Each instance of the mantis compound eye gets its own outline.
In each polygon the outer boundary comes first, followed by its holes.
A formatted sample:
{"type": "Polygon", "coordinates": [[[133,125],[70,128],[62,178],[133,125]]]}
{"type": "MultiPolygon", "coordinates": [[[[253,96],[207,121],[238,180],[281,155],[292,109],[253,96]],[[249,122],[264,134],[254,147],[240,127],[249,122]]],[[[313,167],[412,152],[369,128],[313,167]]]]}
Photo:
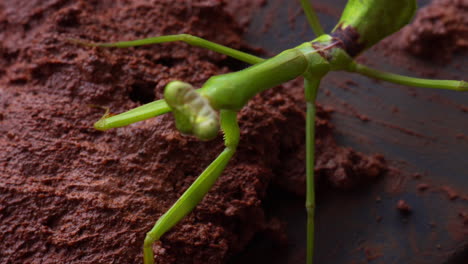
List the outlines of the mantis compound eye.
{"type": "Polygon", "coordinates": [[[212,107],[207,99],[196,91],[193,86],[187,83],[179,81],[172,81],[165,87],[164,96],[167,104],[172,108],[176,123],[176,126],[179,131],[185,134],[191,134],[202,140],[209,140],[214,138],[218,133],[220,127],[218,114],[212,107]]]}

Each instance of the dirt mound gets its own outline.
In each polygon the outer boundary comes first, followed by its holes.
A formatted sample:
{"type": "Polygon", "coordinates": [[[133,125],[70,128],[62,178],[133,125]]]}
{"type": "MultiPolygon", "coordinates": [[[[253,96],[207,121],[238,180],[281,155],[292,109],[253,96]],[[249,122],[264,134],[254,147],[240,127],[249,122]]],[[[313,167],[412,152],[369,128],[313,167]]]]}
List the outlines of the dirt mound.
{"type": "Polygon", "coordinates": [[[427,6],[422,8],[418,11],[414,21],[409,25],[403,29],[399,36],[399,45],[411,54],[420,57],[438,59],[450,59],[454,52],[468,49],[468,15],[468,0],[434,0],[427,6]]]}

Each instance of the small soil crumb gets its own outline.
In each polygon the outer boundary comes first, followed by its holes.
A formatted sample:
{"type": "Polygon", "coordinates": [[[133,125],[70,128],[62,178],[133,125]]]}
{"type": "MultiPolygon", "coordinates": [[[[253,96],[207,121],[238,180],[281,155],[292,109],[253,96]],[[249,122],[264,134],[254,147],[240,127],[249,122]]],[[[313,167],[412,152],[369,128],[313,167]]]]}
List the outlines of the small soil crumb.
{"type": "Polygon", "coordinates": [[[405,200],[398,200],[396,208],[401,212],[399,213],[406,214],[410,214],[412,212],[412,208],[409,205],[405,200]]]}
{"type": "Polygon", "coordinates": [[[429,184],[425,183],[420,183],[422,184],[418,184],[416,187],[418,191],[425,191],[429,188],[429,184]]]}
{"type": "Polygon", "coordinates": [[[360,120],[364,122],[368,122],[370,119],[369,117],[363,114],[358,114],[357,116],[360,120]]]}
{"type": "Polygon", "coordinates": [[[468,212],[466,211],[460,211],[459,214],[459,216],[462,220],[464,225],[468,225],[468,212]]]}
{"type": "Polygon", "coordinates": [[[260,7],[266,5],[266,0],[258,0],[254,1],[250,0],[238,0],[236,1],[225,1],[225,10],[234,17],[238,17],[238,22],[244,29],[248,26],[255,11],[260,7]],[[240,16],[237,14],[243,14],[240,16]]]}
{"type": "Polygon", "coordinates": [[[367,261],[372,261],[379,258],[383,256],[381,249],[374,246],[362,246],[358,249],[364,252],[367,261]]]}
{"type": "Polygon", "coordinates": [[[442,188],[441,186],[441,190],[446,193],[449,199],[450,200],[454,200],[458,198],[459,196],[459,194],[451,187],[447,186],[443,186],[442,188]]]}
{"type": "Polygon", "coordinates": [[[431,59],[450,59],[453,53],[459,51],[468,49],[468,0],[434,0],[427,6],[422,8],[418,11],[414,21],[409,25],[403,29],[399,36],[399,43],[404,50],[415,56],[431,59]]]}
{"type": "Polygon", "coordinates": [[[353,80],[349,79],[345,81],[346,86],[347,85],[354,86],[359,86],[357,82],[353,80]]]}
{"type": "Polygon", "coordinates": [[[288,245],[288,238],[286,232],[285,232],[287,223],[283,222],[277,218],[273,218],[268,221],[268,222],[265,229],[260,232],[267,237],[270,241],[275,241],[273,242],[277,245],[281,245],[286,246],[288,245]]]}

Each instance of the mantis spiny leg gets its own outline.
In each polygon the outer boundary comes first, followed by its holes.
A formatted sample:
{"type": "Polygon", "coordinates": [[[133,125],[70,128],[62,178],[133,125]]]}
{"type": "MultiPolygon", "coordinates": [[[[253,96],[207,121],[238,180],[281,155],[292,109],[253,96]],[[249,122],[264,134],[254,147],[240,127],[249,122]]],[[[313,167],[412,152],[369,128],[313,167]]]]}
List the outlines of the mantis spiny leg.
{"type": "Polygon", "coordinates": [[[220,115],[221,129],[224,133],[225,149],[201,174],[195,181],[182,195],[168,211],[159,218],[152,229],[147,234],[145,239],[143,248],[144,264],[154,264],[154,257],[152,247],[153,243],[161,238],[160,237],[174,226],[197,206],[221,174],[231,158],[234,154],[239,141],[240,133],[237,121],[237,112],[229,110],[221,110],[220,115]]]}
{"type": "Polygon", "coordinates": [[[264,61],[264,59],[256,56],[209,41],[202,38],[187,34],[178,34],[174,35],[170,35],[154,37],[129,41],[124,41],[108,43],[95,43],[79,40],[73,39],[69,41],[87,46],[98,47],[112,47],[123,48],[147,45],[180,41],[184,42],[190,45],[208,49],[231,57],[250,64],[256,64],[264,61]]]}
{"type": "Polygon", "coordinates": [[[309,24],[313,31],[316,36],[318,37],[324,34],[326,34],[325,33],[319,21],[315,11],[309,1],[311,0],[300,0],[301,5],[303,9],[309,24]]]}
{"type": "Polygon", "coordinates": [[[437,80],[418,78],[410,77],[376,70],[361,64],[356,63],[352,63],[347,71],[359,73],[366,76],[372,78],[382,80],[393,83],[409,86],[421,87],[426,88],[443,89],[459,91],[468,91],[468,82],[464,81],[446,80],[437,80]]]}
{"type": "Polygon", "coordinates": [[[94,128],[98,130],[104,131],[113,128],[122,127],[134,123],[141,121],[167,113],[171,111],[171,108],[166,104],[165,100],[161,99],[135,108],[123,113],[113,116],[109,116],[107,112],[103,117],[94,124],[94,128]]]}
{"type": "Polygon", "coordinates": [[[315,179],[314,175],[315,163],[315,122],[316,108],[315,104],[318,87],[320,83],[320,79],[312,79],[306,77],[304,83],[306,103],[307,103],[306,126],[306,203],[305,205],[307,213],[307,231],[306,264],[313,264],[314,252],[315,220],[315,208],[316,204],[315,199],[315,179]]]}

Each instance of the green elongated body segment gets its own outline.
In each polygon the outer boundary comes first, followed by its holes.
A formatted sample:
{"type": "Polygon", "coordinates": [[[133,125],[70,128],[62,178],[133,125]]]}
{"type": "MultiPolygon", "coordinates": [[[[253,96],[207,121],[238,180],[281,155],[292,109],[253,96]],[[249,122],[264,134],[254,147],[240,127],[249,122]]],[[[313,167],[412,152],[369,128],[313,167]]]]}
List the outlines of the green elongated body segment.
{"type": "Polygon", "coordinates": [[[220,109],[239,110],[255,95],[267,89],[293,79],[307,72],[316,72],[323,75],[330,70],[329,62],[320,54],[318,50],[312,47],[312,42],[307,42],[297,47],[284,51],[276,56],[265,61],[254,65],[246,69],[236,72],[211,77],[200,90],[200,93],[208,98],[213,108],[220,109]]]}

